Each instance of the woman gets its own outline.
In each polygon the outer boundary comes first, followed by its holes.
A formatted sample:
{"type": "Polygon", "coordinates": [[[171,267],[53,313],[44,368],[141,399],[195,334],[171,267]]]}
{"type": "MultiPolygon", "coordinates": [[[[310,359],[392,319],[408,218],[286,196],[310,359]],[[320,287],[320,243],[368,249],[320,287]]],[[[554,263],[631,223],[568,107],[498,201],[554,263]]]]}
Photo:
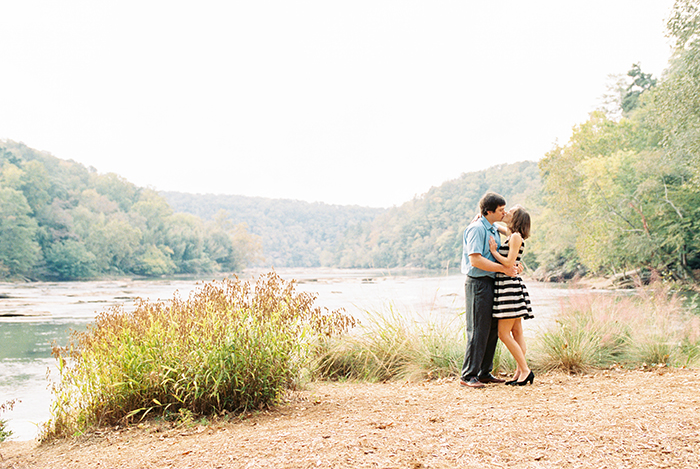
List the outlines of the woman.
{"type": "MultiPolygon", "coordinates": [[[[510,277],[496,272],[494,291],[494,302],[493,317],[499,319],[498,328],[499,338],[506,346],[516,361],[517,367],[512,381],[505,384],[522,386],[534,382],[534,374],[529,368],[525,358],[526,347],[521,320],[533,318],[528,292],[520,277],[510,277]]],[[[524,248],[524,240],[529,237],[530,229],[530,216],[521,206],[515,206],[505,215],[504,220],[507,224],[509,236],[499,250],[493,237],[489,240],[491,252],[496,260],[504,265],[511,266],[520,261],[524,248]]]]}

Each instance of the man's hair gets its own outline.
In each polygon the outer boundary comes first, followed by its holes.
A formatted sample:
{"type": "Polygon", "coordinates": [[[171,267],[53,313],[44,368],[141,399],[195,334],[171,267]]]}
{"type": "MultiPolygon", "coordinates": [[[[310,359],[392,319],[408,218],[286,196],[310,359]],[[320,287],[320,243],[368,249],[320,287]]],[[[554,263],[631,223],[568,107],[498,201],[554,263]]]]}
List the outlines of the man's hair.
{"type": "Polygon", "coordinates": [[[525,209],[520,207],[516,209],[513,213],[511,220],[508,227],[512,233],[520,233],[523,239],[527,239],[530,234],[530,226],[531,222],[529,213],[525,209]]]}
{"type": "Polygon", "coordinates": [[[507,205],[505,199],[500,195],[496,193],[492,192],[487,192],[481,199],[479,203],[480,212],[485,217],[489,211],[495,212],[498,207],[507,205]]]}

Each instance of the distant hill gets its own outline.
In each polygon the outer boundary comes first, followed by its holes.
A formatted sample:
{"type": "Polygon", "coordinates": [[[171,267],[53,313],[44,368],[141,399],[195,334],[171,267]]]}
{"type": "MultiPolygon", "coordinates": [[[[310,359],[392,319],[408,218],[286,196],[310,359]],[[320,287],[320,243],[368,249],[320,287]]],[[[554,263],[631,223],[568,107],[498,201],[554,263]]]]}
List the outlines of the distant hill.
{"type": "Polygon", "coordinates": [[[510,205],[517,203],[533,205],[540,189],[540,176],[536,162],[526,161],[518,163],[498,165],[483,171],[462,174],[459,178],[432,188],[425,194],[392,209],[329,205],[318,203],[230,195],[192,194],[169,192],[160,193],[175,211],[187,213],[210,220],[223,209],[233,224],[246,223],[249,232],[262,238],[264,265],[279,267],[310,267],[323,266],[346,267],[406,267],[441,268],[458,263],[461,252],[461,233],[476,212],[479,198],[489,189],[504,195],[510,205]]]}
{"type": "Polygon", "coordinates": [[[494,191],[504,196],[509,206],[519,203],[535,211],[540,192],[541,182],[537,162],[524,161],[519,163],[498,165],[482,171],[461,174],[459,178],[432,188],[425,194],[379,215],[373,221],[354,226],[341,241],[334,260],[335,265],[341,267],[373,267],[377,268],[406,267],[417,267],[433,269],[458,267],[462,250],[462,232],[478,211],[478,201],[485,192],[494,191]]]}
{"type": "Polygon", "coordinates": [[[273,199],[235,195],[195,194],[176,192],[159,192],[174,210],[195,215],[204,219],[211,220],[221,211],[225,211],[230,221],[236,225],[243,223],[247,224],[249,233],[260,236],[263,248],[263,259],[261,265],[279,267],[313,267],[333,265],[338,242],[351,227],[371,221],[387,209],[353,206],[342,206],[283,199],[273,199]]]}

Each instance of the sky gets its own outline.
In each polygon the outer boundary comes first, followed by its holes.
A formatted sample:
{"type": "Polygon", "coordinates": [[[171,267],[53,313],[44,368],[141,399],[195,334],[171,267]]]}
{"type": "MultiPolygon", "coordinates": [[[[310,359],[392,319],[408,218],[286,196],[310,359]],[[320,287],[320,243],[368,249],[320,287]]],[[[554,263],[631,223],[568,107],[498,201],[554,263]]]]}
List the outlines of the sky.
{"type": "Polygon", "coordinates": [[[660,77],[672,52],[664,30],[673,0],[510,0],[496,1],[328,0],[170,1],[24,0],[0,3],[0,139],[9,139],[95,169],[100,173],[115,173],[138,185],[158,190],[255,196],[374,207],[398,206],[453,178],[504,163],[539,159],[556,144],[566,144],[573,128],[600,106],[614,75],[623,75],[638,61],[643,71],[660,77]]]}

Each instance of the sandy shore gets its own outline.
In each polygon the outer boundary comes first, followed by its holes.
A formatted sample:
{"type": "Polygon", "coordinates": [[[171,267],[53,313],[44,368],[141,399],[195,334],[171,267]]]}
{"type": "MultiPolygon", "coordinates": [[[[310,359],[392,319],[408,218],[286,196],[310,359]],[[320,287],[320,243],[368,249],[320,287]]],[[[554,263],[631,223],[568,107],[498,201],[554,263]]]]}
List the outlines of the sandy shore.
{"type": "Polygon", "coordinates": [[[602,371],[588,376],[537,375],[534,385],[517,388],[491,384],[484,389],[465,389],[452,380],[417,383],[312,383],[308,389],[294,393],[283,406],[238,420],[177,427],[151,422],[127,429],[109,429],[87,436],[40,445],[35,442],[7,442],[0,444],[1,468],[237,468],[260,467],[283,468],[443,468],[454,467],[579,468],[700,467],[700,372],[696,370],[671,370],[663,368],[650,371],[602,371]]]}

